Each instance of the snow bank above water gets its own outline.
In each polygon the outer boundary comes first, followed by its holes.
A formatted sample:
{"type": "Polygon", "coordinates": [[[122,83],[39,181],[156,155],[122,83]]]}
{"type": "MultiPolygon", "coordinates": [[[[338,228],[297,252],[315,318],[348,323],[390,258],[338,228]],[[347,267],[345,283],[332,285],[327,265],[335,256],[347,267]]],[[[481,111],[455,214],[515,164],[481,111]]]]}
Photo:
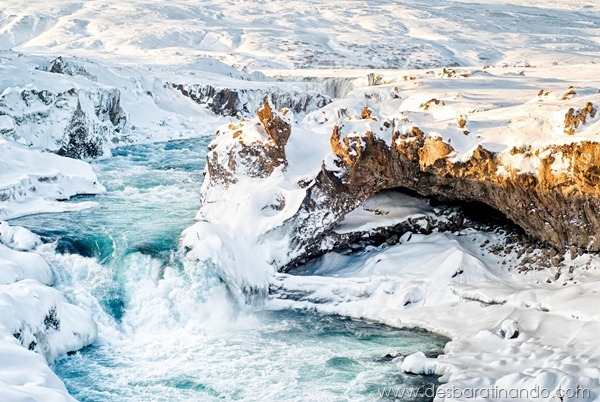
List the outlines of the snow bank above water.
{"type": "Polygon", "coordinates": [[[69,204],[58,202],[79,194],[100,194],[105,191],[104,187],[100,184],[90,165],[84,162],[30,149],[5,138],[0,137],[0,219],[9,219],[30,214],[87,208],[97,205],[90,202],[75,204],[69,204]]]}
{"type": "Polygon", "coordinates": [[[368,319],[399,327],[420,327],[450,336],[453,340],[446,347],[443,355],[436,358],[414,355],[398,360],[399,369],[410,373],[439,375],[447,388],[472,388],[531,389],[538,386],[548,389],[553,395],[559,388],[573,390],[578,387],[589,390],[591,397],[571,400],[598,400],[600,393],[599,346],[597,340],[600,298],[595,290],[600,283],[600,257],[587,255],[568,261],[556,280],[553,272],[545,270],[518,273],[518,253],[496,254],[489,250],[505,247],[505,239],[501,235],[469,230],[454,234],[413,235],[395,246],[372,250],[357,256],[325,255],[300,276],[276,273],[272,278],[270,301],[266,305],[275,309],[286,308],[315,309],[322,312],[368,319]]]}
{"type": "Polygon", "coordinates": [[[80,308],[68,303],[60,292],[47,286],[53,283],[54,277],[50,267],[42,257],[33,250],[42,243],[39,237],[23,228],[9,226],[6,222],[0,222],[0,399],[4,401],[72,401],[62,382],[48,367],[48,362],[68,352],[78,350],[92,343],[96,336],[97,330],[96,325],[89,314],[80,308]]]}

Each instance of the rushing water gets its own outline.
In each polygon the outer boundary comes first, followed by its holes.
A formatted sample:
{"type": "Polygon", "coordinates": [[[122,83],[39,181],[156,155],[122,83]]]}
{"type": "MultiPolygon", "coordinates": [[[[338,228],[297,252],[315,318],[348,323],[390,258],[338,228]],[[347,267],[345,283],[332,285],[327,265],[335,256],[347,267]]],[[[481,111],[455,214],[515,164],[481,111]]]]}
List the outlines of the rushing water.
{"type": "Polygon", "coordinates": [[[387,385],[417,387],[434,382],[434,378],[401,375],[392,357],[422,351],[434,355],[442,349],[446,339],[417,331],[403,331],[364,322],[306,312],[288,311],[275,312],[240,306],[231,298],[224,284],[202,264],[183,264],[177,250],[177,239],[182,230],[191,224],[199,204],[198,194],[208,138],[131,146],[116,150],[113,157],[93,164],[108,193],[92,198],[99,203],[99,208],[73,213],[41,215],[13,220],[13,224],[27,227],[55,241],[43,254],[54,267],[58,277],[56,286],[63,291],[69,300],[91,312],[99,326],[99,339],[94,345],[56,362],[54,368],[74,396],[83,401],[194,401],[217,400],[375,400],[380,388],[387,385]]]}

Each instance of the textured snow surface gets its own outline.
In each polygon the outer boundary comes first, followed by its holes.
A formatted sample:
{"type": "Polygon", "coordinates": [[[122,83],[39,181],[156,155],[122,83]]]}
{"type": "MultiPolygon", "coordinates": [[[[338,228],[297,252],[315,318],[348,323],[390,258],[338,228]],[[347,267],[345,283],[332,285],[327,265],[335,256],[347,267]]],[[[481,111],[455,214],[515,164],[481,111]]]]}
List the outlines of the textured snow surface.
{"type": "Polygon", "coordinates": [[[375,228],[393,226],[398,223],[405,221],[409,218],[424,216],[428,213],[432,213],[434,209],[420,199],[396,192],[382,192],[368,199],[363,205],[346,215],[343,221],[335,230],[338,233],[345,233],[359,231],[368,231],[375,228]]]}
{"type": "Polygon", "coordinates": [[[8,219],[35,213],[48,212],[55,212],[90,207],[96,204],[88,202],[74,205],[57,202],[57,200],[65,200],[77,194],[98,194],[105,191],[104,187],[99,183],[95,174],[89,165],[85,162],[61,157],[54,154],[33,150],[10,140],[0,137],[0,219],[8,219]]]}
{"type": "Polygon", "coordinates": [[[24,228],[12,227],[5,222],[0,222],[0,399],[4,401],[27,401],[36,400],[59,401],[72,401],[62,382],[50,369],[47,364],[55,358],[68,352],[77,350],[90,344],[96,336],[97,328],[89,313],[67,302],[61,292],[50,287],[54,280],[54,273],[43,257],[34,250],[42,243],[39,237],[24,228]]]}
{"type": "MultiPolygon", "coordinates": [[[[567,109],[600,104],[600,35],[600,5],[596,0],[420,1],[245,1],[239,0],[114,2],[108,0],[39,2],[16,0],[1,3],[0,7],[0,74],[0,220],[35,213],[94,207],[90,202],[61,202],[77,194],[98,194],[104,190],[88,164],[47,153],[57,149],[73,110],[79,102],[104,142],[104,154],[118,144],[204,135],[226,122],[172,88],[170,84],[211,85],[215,87],[291,91],[316,90],[339,99],[322,109],[298,117],[286,150],[289,166],[262,180],[239,177],[235,186],[203,188],[203,206],[196,225],[184,232],[183,245],[189,248],[188,258],[210,261],[237,296],[248,290],[274,291],[266,305],[270,308],[307,308],[371,319],[392,325],[424,327],[452,336],[444,355],[434,360],[416,354],[398,362],[399,371],[440,374],[449,386],[586,387],[600,400],[598,289],[600,261],[594,256],[578,256],[556,280],[552,271],[516,273],[516,256],[498,257],[479,247],[483,243],[502,245],[502,236],[470,231],[455,235],[406,236],[398,246],[372,250],[356,257],[329,254],[305,268],[302,277],[275,273],[270,262],[286,258],[288,239],[264,242],[261,236],[295,213],[306,192],[298,182],[309,180],[331,159],[329,137],[341,115],[348,129],[368,126],[390,143],[390,131],[378,131],[378,122],[356,122],[364,106],[369,106],[379,121],[392,120],[404,131],[416,126],[454,146],[456,160],[466,159],[478,145],[504,154],[503,170],[536,173],[537,156],[509,155],[513,146],[531,145],[542,150],[546,145],[598,139],[600,112],[568,137],[562,126],[567,109]],[[105,113],[96,113],[97,106],[117,95],[127,122],[115,125],[105,113]],[[46,68],[57,55],[74,64],[66,75],[50,73],[46,68]],[[463,116],[467,128],[457,126],[463,116]],[[455,72],[441,69],[459,65],[455,72]]],[[[0,400],[71,400],[60,380],[48,369],[47,360],[91,342],[97,330],[86,312],[65,302],[60,293],[48,287],[55,277],[37,238],[26,231],[0,223],[0,400]]],[[[378,198],[351,213],[338,230],[367,229],[428,212],[428,206],[411,199],[378,198]]],[[[570,162],[555,154],[554,170],[568,169],[570,162]]],[[[248,104],[258,101],[249,93],[248,104]]]]}
{"type": "Polygon", "coordinates": [[[67,54],[129,62],[192,64],[210,57],[252,68],[410,68],[507,63],[526,63],[579,62],[593,59],[598,51],[598,3],[594,0],[572,1],[546,0],[509,1],[481,0],[473,2],[451,1],[387,1],[383,0],[334,2],[286,0],[267,1],[225,0],[196,1],[182,0],[166,3],[160,0],[120,3],[108,0],[78,1],[60,1],[44,4],[22,0],[15,0],[3,5],[0,15],[0,47],[47,54],[67,54]]]}
{"type": "Polygon", "coordinates": [[[593,401],[599,397],[600,384],[597,333],[600,329],[598,322],[598,294],[600,259],[596,256],[583,256],[571,261],[567,258],[567,270],[573,266],[573,273],[562,275],[556,282],[551,271],[516,273],[515,254],[502,258],[480,248],[486,240],[491,245],[502,245],[504,240],[496,235],[467,230],[458,235],[452,234],[413,235],[396,246],[372,250],[357,257],[330,254],[323,257],[303,277],[276,273],[273,284],[277,290],[269,303],[272,307],[315,308],[321,311],[371,319],[400,327],[424,327],[450,336],[453,340],[446,346],[444,355],[434,360],[415,354],[399,362],[400,370],[417,374],[433,373],[441,375],[446,387],[490,387],[531,389],[536,386],[544,387],[553,393],[561,387],[574,389],[578,386],[589,389],[593,401]]]}

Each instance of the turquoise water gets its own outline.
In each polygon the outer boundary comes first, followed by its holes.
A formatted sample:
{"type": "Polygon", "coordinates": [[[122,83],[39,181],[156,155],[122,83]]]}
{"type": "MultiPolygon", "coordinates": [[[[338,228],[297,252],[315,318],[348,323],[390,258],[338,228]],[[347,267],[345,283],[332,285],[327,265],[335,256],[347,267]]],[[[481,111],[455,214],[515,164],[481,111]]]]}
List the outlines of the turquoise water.
{"type": "Polygon", "coordinates": [[[435,378],[401,375],[394,358],[419,351],[435,356],[441,351],[447,339],[423,332],[398,330],[374,324],[310,312],[288,311],[262,311],[260,307],[240,306],[232,298],[221,280],[203,264],[184,263],[177,251],[177,240],[182,230],[191,225],[199,205],[199,192],[208,138],[120,148],[110,159],[94,162],[94,167],[108,191],[106,195],[78,199],[99,202],[98,208],[73,213],[41,215],[14,220],[13,224],[27,227],[54,241],[56,245],[44,254],[56,271],[58,279],[56,287],[63,291],[68,299],[92,313],[99,327],[99,339],[93,346],[54,362],[54,368],[72,394],[81,401],[204,401],[208,400],[303,401],[373,400],[379,398],[379,389],[388,385],[418,387],[435,382],[435,378]]]}

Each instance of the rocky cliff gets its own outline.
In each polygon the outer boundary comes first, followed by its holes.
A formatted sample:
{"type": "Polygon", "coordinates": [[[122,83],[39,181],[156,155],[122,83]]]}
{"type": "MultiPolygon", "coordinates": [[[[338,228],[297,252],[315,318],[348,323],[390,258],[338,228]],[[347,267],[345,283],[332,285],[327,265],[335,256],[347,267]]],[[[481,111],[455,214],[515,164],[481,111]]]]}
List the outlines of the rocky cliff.
{"type": "Polygon", "coordinates": [[[332,102],[329,97],[318,92],[309,90],[279,90],[275,88],[266,89],[254,88],[231,88],[205,84],[180,84],[172,83],[171,86],[182,94],[199,104],[208,108],[217,115],[242,117],[253,116],[262,105],[262,101],[268,94],[272,102],[277,109],[287,108],[296,113],[305,113],[322,107],[332,102]]]}
{"type": "MultiPolygon", "coordinates": [[[[324,164],[307,193],[297,214],[283,224],[292,231],[292,247],[298,253],[315,239],[326,234],[350,211],[381,190],[401,187],[413,190],[422,195],[451,200],[476,201],[484,203],[502,212],[528,234],[562,251],[574,247],[580,251],[600,251],[600,218],[600,144],[588,141],[533,149],[529,147],[512,148],[509,153],[511,159],[533,158],[537,169],[529,173],[512,168],[504,155],[478,146],[466,160],[453,160],[456,150],[439,137],[426,134],[417,127],[402,130],[400,120],[386,120],[375,125],[380,125],[377,131],[392,130],[392,141],[390,145],[370,131],[348,133],[345,123],[349,120],[342,120],[334,128],[331,138],[332,153],[335,157],[332,164],[324,164]],[[558,170],[555,166],[567,164],[567,168],[558,170]]],[[[362,120],[371,120],[369,112],[362,114],[362,120]]]]}
{"type": "Polygon", "coordinates": [[[65,91],[56,91],[49,89],[13,88],[0,95],[0,118],[4,126],[3,135],[33,147],[57,151],[64,155],[77,158],[92,158],[100,156],[107,152],[105,147],[126,125],[126,116],[120,104],[120,90],[112,88],[100,88],[96,87],[80,88],[73,87],[65,91]],[[77,150],[73,147],[76,143],[85,147],[77,150]],[[74,142],[74,131],[78,140],[74,142]]]}
{"type": "MultiPolygon", "coordinates": [[[[330,132],[330,154],[323,156],[321,168],[314,176],[298,182],[297,187],[304,189],[304,196],[294,213],[264,235],[268,238],[289,241],[289,253],[272,261],[279,269],[285,269],[351,238],[334,234],[334,228],[342,222],[348,213],[382,190],[400,188],[409,189],[421,195],[448,201],[456,200],[483,203],[504,214],[532,238],[548,245],[554,254],[568,252],[573,254],[600,250],[600,218],[600,143],[579,138],[568,141],[568,136],[596,115],[596,108],[591,102],[579,111],[568,108],[565,115],[565,138],[556,144],[515,145],[499,151],[480,143],[467,152],[452,145],[452,139],[459,144],[457,134],[472,139],[467,118],[461,114],[454,122],[452,137],[422,128],[401,114],[394,116],[376,115],[368,105],[355,114],[345,108],[336,111],[339,118],[330,132]],[[583,115],[573,124],[573,117],[583,115]]],[[[278,167],[287,168],[285,147],[289,137],[294,136],[292,122],[280,119],[286,112],[274,113],[272,103],[266,102],[259,113],[259,124],[255,119],[230,126],[220,133],[220,149],[209,154],[207,167],[211,184],[236,182],[235,176],[268,177],[278,167]],[[249,128],[259,125],[266,141],[254,141],[247,145],[249,128]],[[224,138],[236,139],[233,147],[224,138]],[[242,164],[244,169],[235,168],[235,164],[242,164]],[[272,133],[269,127],[279,127],[272,133]]],[[[446,106],[444,101],[428,103],[431,108],[446,106]]]]}

